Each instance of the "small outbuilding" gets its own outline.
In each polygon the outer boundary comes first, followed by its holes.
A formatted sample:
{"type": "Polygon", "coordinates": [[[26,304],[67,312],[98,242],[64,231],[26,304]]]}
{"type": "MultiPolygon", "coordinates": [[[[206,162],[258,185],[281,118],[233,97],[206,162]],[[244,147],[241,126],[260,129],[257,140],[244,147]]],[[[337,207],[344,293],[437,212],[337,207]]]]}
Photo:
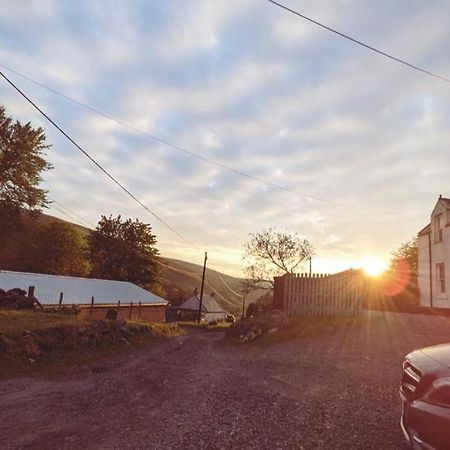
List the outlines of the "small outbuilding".
{"type": "Polygon", "coordinates": [[[0,270],[0,288],[6,291],[17,287],[28,292],[30,286],[34,287],[34,295],[45,308],[77,305],[81,310],[82,315],[99,319],[105,319],[108,309],[115,309],[118,313],[118,318],[161,322],[165,321],[165,311],[168,301],[130,282],[54,275],[20,272],[4,271],[0,270]]]}
{"type": "MultiPolygon", "coordinates": [[[[225,320],[227,313],[218,303],[215,298],[215,293],[208,294],[210,295],[203,296],[201,313],[201,317],[205,319],[208,323],[225,320]]],[[[182,303],[178,309],[179,313],[179,318],[182,320],[196,320],[198,317],[200,302],[200,296],[197,289],[195,289],[193,295],[191,296],[182,303]]]]}

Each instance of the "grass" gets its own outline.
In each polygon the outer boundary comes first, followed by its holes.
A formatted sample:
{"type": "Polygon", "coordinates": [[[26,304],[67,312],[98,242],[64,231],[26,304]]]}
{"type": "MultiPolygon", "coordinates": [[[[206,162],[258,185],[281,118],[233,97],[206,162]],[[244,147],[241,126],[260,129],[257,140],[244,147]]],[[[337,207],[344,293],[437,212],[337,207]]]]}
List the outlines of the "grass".
{"type": "MultiPolygon", "coordinates": [[[[311,317],[301,316],[303,317],[290,317],[288,326],[277,333],[272,335],[264,334],[252,341],[245,342],[245,346],[249,346],[261,344],[267,345],[289,341],[303,339],[312,339],[322,335],[332,334],[339,330],[339,329],[364,326],[368,324],[368,319],[362,316],[350,317],[340,317],[336,316],[318,317],[313,316],[311,317]]],[[[234,345],[242,347],[243,343],[236,338],[226,340],[230,345],[234,345]]]]}
{"type": "MultiPolygon", "coordinates": [[[[158,323],[138,321],[127,321],[128,326],[148,325],[151,329],[151,334],[137,334],[127,338],[128,342],[107,340],[100,340],[96,346],[89,347],[83,346],[74,347],[69,344],[64,348],[44,353],[34,361],[18,355],[11,356],[6,354],[0,354],[0,379],[11,378],[22,376],[47,377],[69,373],[74,368],[87,368],[99,363],[102,359],[117,353],[129,352],[144,347],[159,338],[170,338],[184,333],[174,323],[158,323]]],[[[13,337],[21,334],[24,330],[35,331],[62,325],[80,325],[93,322],[93,319],[81,319],[76,316],[32,311],[24,311],[6,310],[0,312],[0,333],[13,337]]]]}
{"type": "Polygon", "coordinates": [[[148,325],[152,331],[151,335],[155,338],[161,338],[174,337],[185,333],[177,327],[177,323],[159,323],[155,322],[133,321],[127,321],[127,324],[131,326],[136,325],[148,325]]]}
{"type": "Polygon", "coordinates": [[[190,321],[179,321],[175,323],[177,323],[179,327],[183,328],[192,329],[198,329],[209,330],[213,331],[213,330],[217,331],[227,329],[231,324],[226,322],[218,323],[214,325],[210,325],[206,322],[202,322],[199,324],[195,321],[196,322],[190,321]]]}
{"type": "Polygon", "coordinates": [[[293,317],[289,318],[289,324],[287,328],[276,334],[269,336],[263,335],[261,340],[268,343],[273,342],[280,342],[288,340],[301,339],[311,339],[321,335],[332,334],[342,329],[347,328],[362,327],[367,326],[375,321],[383,320],[382,317],[376,318],[369,318],[364,315],[347,317],[337,316],[315,317],[293,317]]]}
{"type": "Polygon", "coordinates": [[[101,342],[94,347],[73,348],[69,348],[44,354],[33,362],[6,356],[0,357],[0,379],[4,379],[29,376],[39,378],[47,378],[66,375],[71,373],[74,368],[83,369],[88,369],[97,366],[101,366],[103,360],[110,356],[123,353],[137,350],[150,344],[155,338],[150,335],[145,335],[141,336],[136,336],[128,339],[129,346],[122,342],[101,342]]]}
{"type": "Polygon", "coordinates": [[[25,330],[34,331],[64,324],[68,325],[85,323],[89,320],[83,319],[79,319],[78,316],[53,313],[46,313],[35,311],[21,310],[0,310],[0,333],[7,335],[13,336],[21,333],[25,330]]]}

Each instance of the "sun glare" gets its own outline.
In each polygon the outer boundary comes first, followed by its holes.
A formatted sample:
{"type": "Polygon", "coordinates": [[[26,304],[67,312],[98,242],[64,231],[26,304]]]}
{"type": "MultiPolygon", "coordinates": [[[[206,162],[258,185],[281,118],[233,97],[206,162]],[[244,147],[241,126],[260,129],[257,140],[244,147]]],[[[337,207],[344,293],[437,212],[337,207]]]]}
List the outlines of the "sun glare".
{"type": "Polygon", "coordinates": [[[388,267],[386,262],[381,260],[366,260],[362,265],[363,270],[370,276],[373,277],[377,277],[381,275],[382,273],[386,271],[387,267],[388,267]]]}

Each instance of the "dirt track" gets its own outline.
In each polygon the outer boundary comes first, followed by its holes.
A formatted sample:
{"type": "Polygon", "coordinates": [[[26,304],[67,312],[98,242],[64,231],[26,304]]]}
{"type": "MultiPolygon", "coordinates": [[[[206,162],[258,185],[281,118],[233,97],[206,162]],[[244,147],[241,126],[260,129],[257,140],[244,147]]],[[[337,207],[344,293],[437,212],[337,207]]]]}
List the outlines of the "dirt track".
{"type": "Polygon", "coordinates": [[[255,449],[322,448],[395,449],[403,446],[399,423],[399,409],[398,388],[404,354],[420,346],[450,341],[450,318],[389,313],[368,313],[361,323],[343,328],[325,327],[320,335],[265,345],[258,343],[236,347],[224,345],[221,333],[201,333],[158,342],[131,354],[112,357],[97,365],[97,374],[87,369],[79,369],[70,376],[55,380],[17,379],[0,382],[0,449],[33,448],[101,449],[144,448],[160,449],[235,448],[255,449]]]}

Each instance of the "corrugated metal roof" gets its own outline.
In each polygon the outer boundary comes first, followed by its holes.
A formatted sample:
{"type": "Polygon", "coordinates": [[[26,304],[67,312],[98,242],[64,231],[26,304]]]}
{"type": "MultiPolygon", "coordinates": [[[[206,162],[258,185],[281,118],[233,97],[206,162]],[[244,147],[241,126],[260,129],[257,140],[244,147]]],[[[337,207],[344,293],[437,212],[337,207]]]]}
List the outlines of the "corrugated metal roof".
{"type": "Polygon", "coordinates": [[[27,291],[29,286],[35,286],[35,297],[43,304],[58,304],[60,293],[63,292],[64,296],[63,304],[90,304],[92,296],[96,304],[104,304],[115,303],[119,300],[124,303],[135,302],[140,302],[150,304],[167,304],[166,300],[129,282],[51,275],[20,272],[4,271],[0,271],[0,288],[7,290],[14,288],[20,288],[27,291]]]}
{"type": "MultiPolygon", "coordinates": [[[[202,311],[209,313],[224,313],[225,311],[220,306],[211,294],[203,297],[202,306],[202,311]]],[[[199,307],[199,296],[193,295],[187,299],[180,305],[179,309],[186,310],[194,311],[198,311],[199,307]]]]}

